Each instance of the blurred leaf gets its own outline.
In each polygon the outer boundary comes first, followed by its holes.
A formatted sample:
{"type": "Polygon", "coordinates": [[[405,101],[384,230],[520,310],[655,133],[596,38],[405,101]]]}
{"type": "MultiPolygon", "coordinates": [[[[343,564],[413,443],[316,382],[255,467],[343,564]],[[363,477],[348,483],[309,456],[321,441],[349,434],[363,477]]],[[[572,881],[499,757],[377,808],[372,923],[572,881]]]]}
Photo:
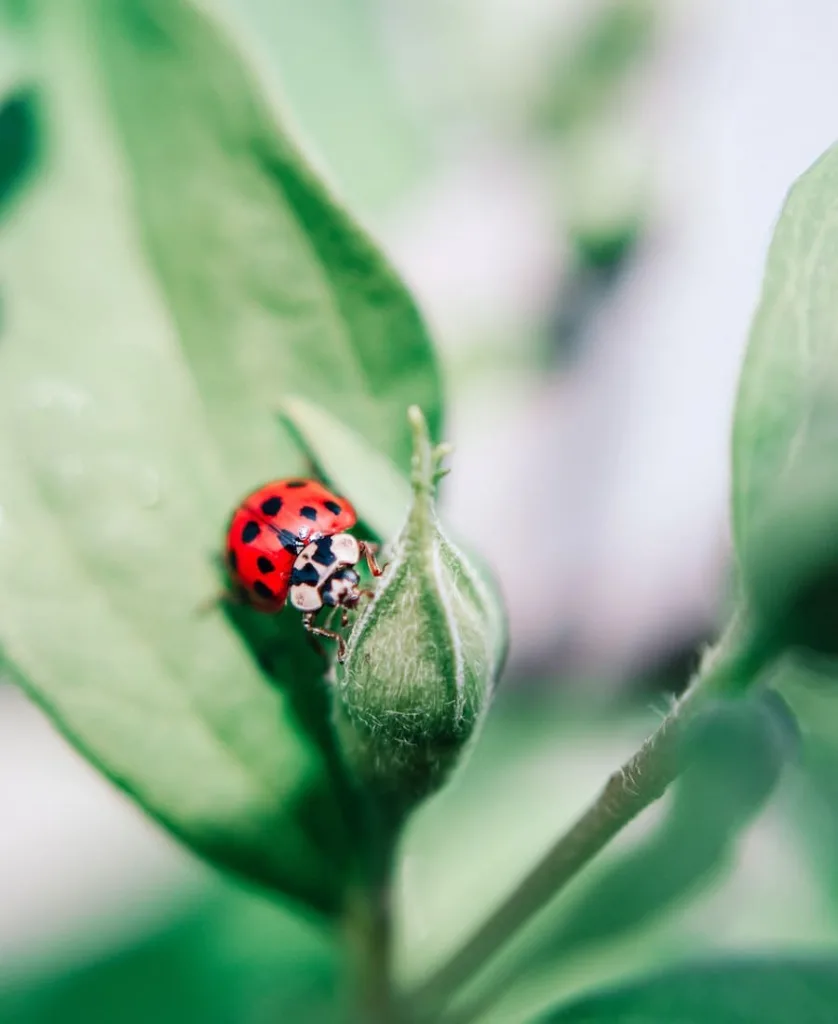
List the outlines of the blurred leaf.
{"type": "Polygon", "coordinates": [[[21,87],[6,96],[0,106],[0,214],[4,214],[10,201],[15,198],[23,185],[33,176],[38,158],[38,137],[35,112],[36,98],[34,89],[21,87]]]}
{"type": "Polygon", "coordinates": [[[834,853],[838,847],[838,706],[835,699],[834,661],[828,675],[823,664],[796,659],[787,661],[781,672],[776,673],[772,685],[779,688],[805,726],[799,770],[794,777],[795,787],[786,803],[792,832],[807,857],[808,875],[818,884],[822,898],[819,906],[830,916],[834,927],[838,922],[838,862],[834,853]]]}
{"type": "Polygon", "coordinates": [[[543,1024],[674,1024],[751,1024],[833,1024],[838,1004],[838,959],[784,957],[747,959],[680,968],[650,980],[586,998],[537,1019],[543,1024]]]}
{"type": "Polygon", "coordinates": [[[658,831],[631,851],[593,874],[582,895],[568,910],[558,926],[548,952],[559,959],[576,947],[613,939],[645,923],[680,900],[695,895],[733,855],[738,835],[760,813],[778,782],[782,769],[795,745],[796,734],[793,719],[786,705],[775,694],[763,693],[753,699],[726,703],[715,708],[694,737],[694,760],[676,785],[672,806],[658,831]]]}
{"type": "Polygon", "coordinates": [[[160,928],[73,968],[4,980],[0,987],[0,1019],[9,1024],[143,1024],[182,1024],[187,1021],[215,1024],[246,1021],[250,1024],[272,1024],[280,1016],[313,1024],[335,1020],[338,1007],[337,965],[332,945],[310,927],[266,902],[231,890],[160,928]]]}
{"type": "Polygon", "coordinates": [[[633,246],[636,235],[623,248],[622,243],[613,246],[607,241],[604,248],[597,253],[598,242],[593,250],[583,241],[585,251],[580,253],[577,263],[566,274],[560,284],[552,312],[549,337],[551,358],[555,358],[564,372],[577,365],[584,354],[591,336],[591,328],[596,313],[623,277],[624,265],[623,260],[633,246]]]}
{"type": "Polygon", "coordinates": [[[29,8],[46,136],[44,168],[0,236],[6,318],[0,344],[0,648],[28,690],[83,752],[160,821],[208,858],[329,913],[337,910],[354,834],[341,817],[326,765],[331,757],[319,663],[294,616],[252,624],[255,658],[220,614],[201,617],[196,609],[218,586],[211,564],[225,519],[239,494],[264,480],[300,470],[299,455],[274,416],[287,390],[323,401],[396,465],[406,466],[410,450],[405,407],[419,400],[437,432],[441,407],[433,354],[411,299],[374,247],[330,199],[276,123],[249,72],[215,25],[187,0],[34,0],[29,8]],[[270,666],[273,682],[260,673],[256,660],[270,666]]]}
{"type": "Polygon", "coordinates": [[[798,799],[793,809],[793,824],[808,856],[813,877],[817,879],[822,888],[825,906],[838,919],[838,866],[834,852],[838,846],[838,751],[835,746],[816,738],[807,742],[803,775],[798,799]]]}
{"type": "Polygon", "coordinates": [[[531,936],[494,967],[475,999],[475,1005],[491,1005],[496,998],[517,986],[527,987],[527,977],[552,965],[563,965],[575,956],[595,957],[594,947],[638,940],[638,933],[667,911],[697,896],[733,859],[738,837],[763,808],[775,788],[790,753],[796,749],[797,734],[793,717],[779,696],[766,692],[742,700],[720,704],[704,716],[691,740],[690,764],[674,788],[673,801],[659,827],[628,850],[606,854],[601,863],[595,861],[531,936]]]}
{"type": "Polygon", "coordinates": [[[387,25],[387,15],[377,0],[305,0],[225,0],[226,4],[252,26],[254,39],[277,66],[284,97],[306,141],[311,141],[354,208],[373,214],[401,199],[427,169],[432,157],[409,95],[387,25]]]}
{"type": "Polygon", "coordinates": [[[402,969],[406,983],[416,984],[453,952],[485,917],[487,904],[515,886],[544,849],[571,822],[600,787],[609,769],[634,750],[651,728],[650,715],[625,714],[607,720],[592,714],[589,706],[575,706],[558,687],[538,693],[538,700],[511,687],[501,687],[472,756],[440,793],[421,808],[410,823],[404,843],[399,916],[403,927],[402,969]]]}
{"type": "Polygon", "coordinates": [[[275,412],[284,393],[305,395],[328,407],[405,470],[412,450],[405,409],[415,402],[425,410],[434,438],[439,439],[441,401],[434,353],[411,296],[371,242],[325,192],[254,87],[256,83],[225,40],[188,0],[85,0],[98,15],[99,55],[110,107],[125,154],[147,254],[158,275],[181,334],[183,347],[204,397],[219,413],[210,427],[233,472],[237,469],[241,409],[253,407],[275,412]],[[199,167],[203,185],[196,190],[195,173],[199,167]]]}
{"type": "Polygon", "coordinates": [[[838,147],[829,150],[792,188],[775,231],[768,257],[760,304],[755,317],[740,382],[733,437],[733,515],[736,547],[744,590],[785,641],[834,651],[834,624],[838,603],[838,474],[834,471],[838,434],[838,228],[838,147]]]}
{"type": "Polygon", "coordinates": [[[554,74],[536,111],[537,120],[542,129],[564,134],[594,117],[608,101],[615,98],[626,77],[651,50],[658,17],[657,5],[649,0],[611,0],[584,28],[580,36],[574,39],[570,49],[555,66],[554,74]]]}
{"type": "Polygon", "coordinates": [[[334,486],[337,492],[349,496],[362,521],[382,540],[393,538],[404,524],[413,494],[407,478],[397,469],[393,462],[374,448],[363,438],[349,429],[322,407],[299,397],[289,396],[282,402],[281,417],[299,444],[315,464],[320,474],[334,486]]]}

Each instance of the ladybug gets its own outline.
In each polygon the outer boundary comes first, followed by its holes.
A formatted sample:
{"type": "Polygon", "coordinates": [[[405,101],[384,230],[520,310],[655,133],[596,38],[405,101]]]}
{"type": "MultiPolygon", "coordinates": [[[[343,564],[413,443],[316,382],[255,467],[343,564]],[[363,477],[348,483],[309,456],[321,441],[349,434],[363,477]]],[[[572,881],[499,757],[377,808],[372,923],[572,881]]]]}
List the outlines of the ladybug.
{"type": "Polygon", "coordinates": [[[315,625],[314,618],[322,608],[342,608],[342,626],[348,624],[347,610],[355,607],[365,592],[359,589],[360,578],[355,567],[364,556],[371,572],[377,578],[382,572],[374,559],[374,547],[346,532],[356,524],[357,516],[353,507],[346,499],[336,496],[322,484],[312,479],[290,478],[268,483],[245,497],[233,512],[227,531],[226,552],[227,566],[241,599],[258,610],[268,613],[278,613],[290,598],[291,604],[303,613],[303,625],[311,633],[338,641],[338,659],[342,661],[345,654],[345,643],[338,633],[315,625]]]}

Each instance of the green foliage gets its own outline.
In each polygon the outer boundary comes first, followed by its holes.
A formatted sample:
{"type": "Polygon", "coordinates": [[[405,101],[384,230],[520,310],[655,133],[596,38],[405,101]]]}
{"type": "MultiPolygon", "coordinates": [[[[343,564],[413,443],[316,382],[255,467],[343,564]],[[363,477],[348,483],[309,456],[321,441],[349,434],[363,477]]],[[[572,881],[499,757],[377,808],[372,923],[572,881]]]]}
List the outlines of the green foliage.
{"type": "Polygon", "coordinates": [[[402,201],[405,191],[421,181],[433,158],[410,93],[399,88],[401,82],[387,32],[381,32],[378,0],[304,0],[218,0],[238,15],[265,53],[282,84],[283,97],[305,139],[316,144],[316,155],[322,154],[325,166],[335,170],[352,210],[379,213],[383,206],[402,201]]]}
{"type": "Polygon", "coordinates": [[[197,612],[219,587],[213,563],[228,513],[242,492],[267,479],[300,471],[303,459],[275,415],[288,391],[328,404],[384,457],[406,469],[410,444],[404,408],[420,400],[436,433],[440,420],[439,386],[432,350],[411,299],[375,248],[320,185],[277,120],[257,81],[219,27],[189,0],[36,0],[23,8],[43,134],[41,165],[12,203],[1,239],[4,319],[0,351],[0,650],[22,683],[80,749],[152,814],[205,857],[327,913],[338,911],[356,837],[347,820],[327,723],[322,661],[312,653],[294,616],[270,622],[197,612]]]}
{"type": "Polygon", "coordinates": [[[262,430],[274,432],[263,413],[275,410],[283,393],[301,394],[338,410],[341,418],[407,470],[412,446],[403,413],[411,401],[425,406],[434,437],[440,428],[439,385],[431,348],[412,299],[374,246],[326,193],[256,88],[251,73],[216,28],[186,0],[123,0],[97,4],[98,54],[109,108],[124,152],[147,256],[156,270],[202,396],[221,413],[209,426],[230,470],[246,489],[253,478],[242,479],[239,462],[242,410],[251,406],[262,415],[262,430]],[[195,188],[196,170],[204,185],[195,188]]]}
{"type": "Polygon", "coordinates": [[[742,1024],[753,1021],[762,1024],[831,1024],[835,1019],[835,1008],[838,1003],[838,962],[831,958],[778,958],[765,957],[680,968],[654,979],[588,998],[538,1019],[541,1024],[696,1024],[742,1024]]]}
{"type": "Polygon", "coordinates": [[[571,51],[563,54],[537,112],[538,118],[550,131],[563,134],[589,126],[592,118],[599,114],[607,101],[612,101],[630,72],[637,68],[641,58],[651,50],[658,14],[654,4],[646,0],[612,0],[586,25],[571,51]]]}
{"type": "Polygon", "coordinates": [[[598,869],[594,868],[582,894],[567,907],[542,955],[561,958],[582,947],[612,941],[641,927],[706,886],[735,854],[737,838],[762,810],[774,790],[786,762],[796,746],[796,726],[788,709],[776,695],[767,693],[731,704],[723,702],[709,713],[691,741],[690,765],[675,785],[672,804],[661,826],[634,848],[598,869]]]}
{"type": "Polygon", "coordinates": [[[838,607],[838,475],[834,472],[838,417],[838,321],[835,304],[835,279],[838,272],[838,148],[833,148],[794,185],[781,215],[769,253],[761,301],[755,318],[741,379],[733,437],[733,524],[742,585],[747,595],[781,641],[827,650],[835,650],[835,614],[838,607]]]}
{"type": "Polygon", "coordinates": [[[19,1024],[145,1024],[152,1020],[165,1024],[199,1021],[203,1024],[229,1024],[233,1021],[267,1021],[278,1015],[312,1024],[337,1021],[340,1004],[338,966],[332,945],[315,929],[268,902],[229,886],[216,886],[195,906],[180,912],[147,933],[118,942],[90,959],[70,965],[58,965],[15,978],[0,977],[0,1020],[19,1024]]]}
{"type": "Polygon", "coordinates": [[[411,490],[409,482],[392,461],[321,406],[297,396],[285,398],[281,410],[281,418],[323,477],[333,485],[337,493],[352,495],[353,504],[362,521],[380,541],[393,538],[402,527],[411,501],[411,490]]]}
{"type": "MultiPolygon", "coordinates": [[[[369,534],[382,540],[394,540],[403,528],[410,509],[415,506],[410,483],[398,471],[392,462],[375,450],[360,436],[335,419],[326,409],[293,395],[283,403],[282,418],[300,446],[325,479],[333,483],[338,493],[351,494],[363,525],[369,534]]],[[[497,672],[505,661],[508,647],[508,632],[503,600],[491,569],[469,546],[466,538],[457,536],[455,546],[466,554],[481,594],[480,601],[492,643],[491,659],[497,672]]]]}
{"type": "MultiPolygon", "coordinates": [[[[328,917],[341,916],[377,1024],[392,1021],[387,844],[376,847],[370,796],[397,821],[443,783],[483,716],[506,651],[504,612],[483,570],[445,538],[434,511],[442,406],[436,360],[414,302],[381,254],[318,180],[296,148],[246,58],[200,0],[4,0],[1,9],[22,35],[0,110],[0,180],[3,325],[0,337],[0,647],[4,665],[88,758],[198,854],[328,917]],[[216,557],[225,519],[239,495],[267,479],[303,471],[307,458],[353,501],[369,534],[387,543],[390,568],[352,629],[346,662],[327,683],[328,663],[308,645],[296,616],[273,620],[239,607],[198,612],[218,586],[216,557]]],[[[670,717],[500,909],[434,995],[433,975],[427,1007],[455,1004],[474,977],[478,988],[508,941],[679,774],[685,734],[694,754],[659,828],[591,873],[543,929],[536,955],[512,963],[518,972],[628,941],[702,888],[732,858],[738,837],[768,802],[796,738],[792,716],[781,699],[761,690],[733,702],[789,644],[833,651],[838,607],[838,329],[833,297],[838,255],[838,150],[833,150],[795,186],[778,226],[743,374],[734,435],[734,527],[748,631],[731,629],[670,717]]],[[[234,923],[211,910],[88,970],[0,999],[0,1010],[25,1021],[186,1020],[337,1019],[337,970],[329,941],[254,898],[234,923]]],[[[557,1009],[545,1022],[827,1021],[835,1016],[837,965],[789,957],[689,966],[557,1009]]],[[[567,69],[543,115],[561,137],[584,127],[647,46],[655,21],[648,2],[610,6],[567,69]]],[[[589,265],[612,265],[636,236],[630,216],[622,232],[578,231],[579,251],[589,265]]],[[[823,777],[835,762],[823,748],[823,777]]]]}
{"type": "Polygon", "coordinates": [[[39,159],[36,105],[36,93],[31,87],[21,86],[8,93],[0,108],[0,215],[4,212],[20,191],[32,178],[39,159]]]}

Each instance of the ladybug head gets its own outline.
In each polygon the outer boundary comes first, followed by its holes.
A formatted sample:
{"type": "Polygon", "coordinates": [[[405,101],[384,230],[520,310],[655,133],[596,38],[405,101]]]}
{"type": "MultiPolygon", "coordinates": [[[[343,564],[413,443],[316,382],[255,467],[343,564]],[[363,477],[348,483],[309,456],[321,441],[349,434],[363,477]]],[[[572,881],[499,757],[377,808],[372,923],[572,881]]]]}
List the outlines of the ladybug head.
{"type": "Polygon", "coordinates": [[[361,596],[358,586],[360,578],[354,567],[361,558],[360,543],[350,534],[344,533],[322,538],[307,545],[297,557],[294,564],[289,595],[291,604],[304,613],[316,612],[325,606],[332,607],[355,608],[361,596]]]}

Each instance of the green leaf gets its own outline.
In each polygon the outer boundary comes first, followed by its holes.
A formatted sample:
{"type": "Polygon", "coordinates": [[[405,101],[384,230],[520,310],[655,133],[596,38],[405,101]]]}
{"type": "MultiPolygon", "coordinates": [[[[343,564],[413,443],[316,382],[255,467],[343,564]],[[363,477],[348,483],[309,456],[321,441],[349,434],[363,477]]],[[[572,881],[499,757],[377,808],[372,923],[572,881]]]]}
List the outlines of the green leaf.
{"type": "Polygon", "coordinates": [[[734,855],[738,837],[764,807],[777,784],[797,738],[793,716],[781,698],[771,693],[762,693],[745,700],[720,704],[703,720],[692,742],[695,750],[689,766],[676,785],[672,804],[659,828],[635,848],[598,868],[592,865],[591,878],[559,922],[541,955],[560,960],[579,948],[614,939],[650,922],[674,903],[696,895],[734,855]]]}
{"type": "Polygon", "coordinates": [[[441,407],[434,358],[411,298],[368,240],[328,196],[277,123],[252,74],[213,21],[187,0],[35,0],[27,9],[45,136],[42,172],[18,199],[0,237],[3,321],[0,343],[0,650],[23,684],[70,739],[153,815],[206,857],[328,913],[338,911],[353,837],[339,811],[321,662],[310,651],[296,617],[238,619],[242,635],[218,612],[201,616],[197,608],[219,588],[213,562],[230,509],[243,492],[268,479],[301,470],[300,456],[275,416],[287,390],[328,403],[384,456],[405,467],[410,452],[405,407],[421,400],[437,431],[441,407]]]}
{"type": "Polygon", "coordinates": [[[838,148],[833,148],[798,181],[787,199],[770,247],[761,300],[753,325],[739,389],[733,437],[733,511],[735,542],[743,586],[755,607],[791,642],[832,649],[838,558],[838,475],[835,471],[838,430],[838,148]]]}
{"type": "Polygon", "coordinates": [[[326,933],[264,899],[228,886],[217,886],[197,902],[193,893],[187,909],[141,933],[112,939],[95,953],[75,957],[71,963],[49,962],[15,972],[5,961],[0,972],[0,1019],[17,1024],[145,1024],[152,1020],[161,1024],[183,1024],[190,1021],[212,1024],[265,1019],[267,1006],[273,1016],[319,1024],[340,1020],[339,971],[335,946],[326,933]]]}
{"type": "Polygon", "coordinates": [[[4,212],[7,207],[17,196],[33,175],[39,155],[37,151],[38,137],[36,126],[36,99],[33,88],[27,86],[21,86],[4,97],[0,106],[0,212],[4,212]]]}
{"type": "Polygon", "coordinates": [[[539,99],[535,113],[539,128],[561,134],[580,129],[599,117],[624,87],[629,76],[652,51],[659,12],[655,5],[647,0],[620,0],[620,2],[607,4],[586,23],[578,37],[573,40],[568,52],[563,52],[548,81],[544,96],[539,99]]]}
{"type": "Polygon", "coordinates": [[[324,479],[330,482],[338,493],[350,496],[359,517],[382,541],[394,537],[404,523],[412,496],[410,484],[392,461],[320,406],[298,396],[289,396],[282,402],[281,419],[314,464],[324,479]]]}
{"type": "Polygon", "coordinates": [[[761,692],[738,701],[725,701],[704,713],[692,735],[689,765],[674,787],[673,797],[660,824],[633,844],[604,854],[602,862],[595,861],[554,906],[545,908],[541,919],[495,961],[465,1002],[471,1009],[497,1004],[498,1021],[517,997],[527,1006],[540,1005],[533,993],[539,991],[540,978],[550,979],[549,992],[555,992],[557,976],[577,987],[580,965],[595,973],[597,963],[631,961],[645,941],[654,940],[655,925],[665,928],[677,907],[681,912],[712,883],[719,885],[721,872],[734,866],[739,837],[761,812],[774,790],[798,739],[793,717],[782,700],[771,692],[761,692]]]}
{"type": "Polygon", "coordinates": [[[285,393],[301,394],[340,411],[338,416],[407,470],[412,446],[404,411],[414,402],[425,408],[434,438],[438,438],[441,418],[439,382],[432,350],[413,300],[374,246],[327,194],[256,90],[255,80],[211,23],[186,0],[86,0],[97,13],[98,54],[110,108],[127,161],[147,254],[157,271],[203,395],[222,413],[210,427],[231,471],[238,470],[240,440],[248,433],[239,420],[243,406],[275,411],[285,393]]]}
{"type": "MultiPolygon", "coordinates": [[[[632,752],[649,732],[656,718],[645,707],[637,714],[604,715],[587,701],[569,700],[565,690],[548,679],[537,702],[519,687],[501,686],[472,755],[437,797],[425,804],[411,821],[404,841],[398,916],[402,923],[399,957],[405,987],[415,987],[459,947],[485,917],[487,904],[516,885],[532,866],[534,851],[544,849],[576,816],[588,797],[601,785],[602,766],[632,752]]],[[[494,974],[507,953],[503,950],[486,973],[494,974]]],[[[555,923],[549,907],[544,912],[555,923]]]]}
{"type": "Polygon", "coordinates": [[[757,1021],[763,1024],[833,1024],[838,1004],[838,959],[823,957],[801,957],[758,957],[679,968],[655,978],[601,994],[597,994],[538,1018],[540,1024],[679,1024],[743,1024],[757,1021]]]}
{"type": "Polygon", "coordinates": [[[340,183],[354,210],[377,212],[401,202],[406,192],[420,184],[431,168],[430,133],[405,88],[388,33],[381,30],[381,12],[377,0],[304,0],[224,0],[250,27],[255,40],[280,68],[284,96],[292,115],[340,183]]]}

